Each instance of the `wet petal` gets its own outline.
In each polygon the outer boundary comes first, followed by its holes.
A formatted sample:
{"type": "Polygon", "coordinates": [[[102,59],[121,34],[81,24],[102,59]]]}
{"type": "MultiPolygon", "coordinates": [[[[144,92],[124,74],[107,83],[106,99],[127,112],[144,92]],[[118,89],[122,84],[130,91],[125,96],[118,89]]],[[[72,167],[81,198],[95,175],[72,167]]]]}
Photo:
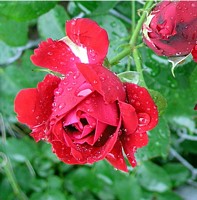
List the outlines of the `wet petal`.
{"type": "Polygon", "coordinates": [[[104,101],[102,96],[96,92],[94,92],[79,104],[78,103],[77,110],[79,110],[89,114],[91,116],[101,122],[109,125],[116,126],[118,125],[119,116],[119,112],[118,107],[116,102],[110,104],[106,104],[104,101]]]}
{"type": "Polygon", "coordinates": [[[107,161],[111,163],[111,165],[112,165],[117,169],[127,172],[128,172],[127,165],[126,165],[122,151],[122,146],[120,141],[118,140],[115,145],[113,149],[112,149],[110,153],[108,153],[106,157],[107,161]]]}
{"type": "Polygon", "coordinates": [[[86,83],[84,77],[79,73],[75,73],[71,71],[67,74],[67,76],[62,79],[58,87],[57,93],[55,93],[55,97],[53,107],[53,111],[51,119],[56,119],[63,115],[64,115],[70,111],[84,99],[88,97],[85,95],[90,95],[91,92],[93,92],[93,90],[92,86],[88,83],[86,83]],[[89,92],[81,92],[85,90],[89,92]],[[58,90],[60,91],[62,92],[58,92],[58,90]]]}
{"type": "Polygon", "coordinates": [[[114,100],[119,100],[124,101],[126,96],[122,82],[119,79],[116,75],[106,68],[99,64],[77,64],[77,66],[80,71],[86,79],[92,86],[96,91],[101,94],[106,102],[110,103],[116,101],[114,100]]]}
{"type": "Polygon", "coordinates": [[[197,44],[192,51],[192,55],[195,62],[197,62],[197,44]]]}
{"type": "Polygon", "coordinates": [[[127,134],[131,134],[136,131],[136,130],[138,126],[138,118],[135,108],[131,105],[123,102],[119,102],[119,106],[121,115],[123,121],[124,131],[127,134]]]}
{"type": "Polygon", "coordinates": [[[157,125],[158,121],[158,111],[156,106],[152,98],[146,89],[144,88],[131,83],[127,83],[125,84],[127,93],[128,101],[135,109],[137,114],[138,114],[138,122],[139,124],[138,129],[137,131],[142,133],[152,129],[157,125]]]}
{"type": "Polygon", "coordinates": [[[122,145],[125,153],[132,167],[135,167],[137,164],[136,160],[134,155],[138,147],[139,148],[140,148],[148,144],[148,137],[146,132],[142,133],[136,133],[136,132],[134,133],[129,135],[123,134],[121,138],[122,145]]]}
{"type": "Polygon", "coordinates": [[[32,135],[35,139],[37,141],[44,138],[43,137],[44,133],[40,133],[40,131],[45,131],[46,125],[47,122],[52,112],[52,105],[54,98],[54,91],[58,86],[60,80],[57,76],[47,75],[44,79],[43,81],[38,84],[37,89],[29,89],[21,90],[18,94],[15,99],[14,106],[15,104],[15,112],[17,113],[17,117],[20,122],[23,123],[27,124],[32,130],[32,135]],[[39,127],[42,126],[42,128],[39,127]]]}
{"type": "Polygon", "coordinates": [[[69,38],[75,43],[79,46],[82,46],[86,48],[88,53],[89,63],[95,63],[102,62],[106,56],[107,54],[109,43],[107,32],[103,29],[94,21],[86,18],[81,18],[83,19],[73,19],[66,22],[66,32],[69,38]]]}
{"type": "Polygon", "coordinates": [[[61,41],[55,41],[51,39],[49,39],[46,41],[41,42],[38,48],[34,50],[34,55],[31,56],[31,60],[36,66],[43,67],[62,74],[66,74],[70,71],[76,71],[76,62],[80,62],[79,58],[74,55],[70,48],[65,42],[61,41]]]}

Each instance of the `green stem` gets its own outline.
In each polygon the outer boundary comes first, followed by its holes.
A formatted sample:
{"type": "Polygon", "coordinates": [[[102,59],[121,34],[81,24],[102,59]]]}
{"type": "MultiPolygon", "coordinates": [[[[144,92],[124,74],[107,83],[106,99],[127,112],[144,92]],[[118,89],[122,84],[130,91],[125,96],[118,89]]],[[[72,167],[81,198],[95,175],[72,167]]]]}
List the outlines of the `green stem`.
{"type": "Polygon", "coordinates": [[[3,165],[5,173],[8,179],[8,180],[12,187],[15,195],[16,195],[19,200],[27,200],[27,198],[22,192],[19,186],[16,181],[15,177],[13,173],[12,167],[9,159],[5,154],[1,152],[1,156],[3,159],[5,163],[4,167],[3,165]]]}
{"type": "Polygon", "coordinates": [[[131,38],[129,42],[129,47],[127,47],[121,52],[113,58],[111,59],[110,64],[111,66],[118,63],[119,61],[130,54],[133,49],[135,45],[141,29],[143,23],[147,15],[147,14],[151,8],[151,7],[153,4],[154,3],[153,0],[149,1],[147,1],[143,9],[144,11],[139,20],[136,27],[135,26],[135,30],[134,30],[131,38]]]}
{"type": "Polygon", "coordinates": [[[133,51],[133,58],[135,62],[136,70],[139,74],[139,81],[140,79],[139,85],[140,85],[147,88],[147,86],[144,79],[142,68],[142,64],[138,49],[135,48],[133,51]]]}
{"type": "Polygon", "coordinates": [[[135,1],[131,1],[131,6],[132,10],[131,8],[132,12],[131,14],[132,20],[132,32],[133,34],[135,29],[136,23],[136,19],[135,15],[136,17],[135,8],[135,1]]]}

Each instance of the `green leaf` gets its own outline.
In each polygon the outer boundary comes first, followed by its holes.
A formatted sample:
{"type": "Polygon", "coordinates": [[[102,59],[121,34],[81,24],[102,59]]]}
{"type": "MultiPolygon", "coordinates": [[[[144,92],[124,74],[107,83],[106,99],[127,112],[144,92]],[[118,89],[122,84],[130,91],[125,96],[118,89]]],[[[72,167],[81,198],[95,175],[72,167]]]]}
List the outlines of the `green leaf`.
{"type": "Polygon", "coordinates": [[[139,80],[139,73],[135,71],[127,71],[120,73],[117,75],[120,79],[122,82],[126,82],[138,84],[139,80]]]}
{"type": "Polygon", "coordinates": [[[43,79],[44,75],[44,73],[32,72],[32,71],[35,67],[30,61],[30,56],[32,53],[32,51],[26,51],[21,59],[13,64],[12,64],[0,69],[0,82],[1,80],[0,86],[1,84],[0,91],[1,95],[0,102],[0,111],[3,115],[4,118],[9,120],[10,121],[15,121],[16,123],[16,115],[14,112],[13,103],[14,105],[14,99],[16,95],[20,90],[21,89],[27,88],[36,87],[37,83],[43,79]]]}
{"type": "Polygon", "coordinates": [[[115,179],[115,194],[117,194],[118,199],[121,200],[137,200],[141,199],[141,188],[138,183],[135,177],[131,175],[129,177],[119,180],[120,179],[115,179]]]}
{"type": "Polygon", "coordinates": [[[160,92],[153,90],[149,90],[150,93],[154,101],[157,106],[159,114],[160,117],[162,114],[163,114],[167,107],[167,102],[166,100],[160,92]]]}
{"type": "Polygon", "coordinates": [[[30,200],[39,200],[37,199],[42,200],[64,200],[66,199],[64,194],[61,191],[57,190],[53,189],[55,190],[48,190],[44,192],[37,193],[33,193],[30,198],[30,200]]]}
{"type": "Polygon", "coordinates": [[[190,172],[186,167],[179,163],[167,163],[167,164],[163,166],[164,170],[167,172],[170,177],[172,184],[173,187],[176,187],[181,185],[186,182],[190,175],[190,172]]]}
{"type": "Polygon", "coordinates": [[[49,2],[41,1],[26,1],[18,2],[14,1],[12,2],[0,2],[0,5],[1,15],[5,16],[8,18],[13,19],[19,21],[25,21],[37,18],[39,16],[47,12],[55,6],[57,2],[53,1],[49,2]]]}
{"type": "Polygon", "coordinates": [[[2,16],[0,16],[0,40],[2,40],[6,43],[11,46],[21,46],[26,44],[28,40],[28,23],[26,22],[17,22],[13,20],[9,20],[2,16]]]}
{"type": "Polygon", "coordinates": [[[8,139],[6,144],[5,147],[6,155],[10,157],[12,159],[18,162],[25,162],[27,160],[32,160],[36,155],[37,154],[36,143],[32,141],[29,137],[24,137],[21,139],[19,139],[12,137],[8,139]],[[18,148],[19,147],[21,148],[18,148]]]}
{"type": "Polygon", "coordinates": [[[197,154],[197,141],[194,141],[186,140],[184,141],[179,145],[184,149],[184,152],[187,153],[197,154]]]}
{"type": "Polygon", "coordinates": [[[167,173],[162,168],[155,164],[149,161],[142,163],[137,169],[137,178],[142,187],[149,191],[160,192],[164,192],[170,189],[171,188],[171,184],[170,179],[167,173]]]}
{"type": "Polygon", "coordinates": [[[107,14],[111,8],[112,8],[118,3],[115,1],[103,1],[105,2],[99,1],[87,1],[89,2],[83,1],[78,1],[77,3],[76,1],[76,6],[77,6],[86,14],[88,14],[92,16],[95,15],[100,15],[107,14]]]}
{"type": "Polygon", "coordinates": [[[170,191],[166,191],[168,192],[160,193],[161,194],[156,194],[154,195],[155,199],[160,200],[183,200],[183,198],[179,196],[179,195],[174,192],[170,191]]]}
{"type": "Polygon", "coordinates": [[[40,36],[44,39],[49,38],[56,39],[60,39],[65,36],[65,23],[69,18],[68,14],[66,12],[62,6],[57,5],[56,7],[51,10],[47,13],[43,15],[38,18],[38,29],[40,36]]]}
{"type": "Polygon", "coordinates": [[[149,141],[148,145],[138,150],[136,154],[137,160],[147,160],[156,157],[160,156],[165,157],[167,156],[169,151],[170,145],[170,131],[168,125],[163,117],[161,117],[160,116],[158,125],[152,130],[148,132],[149,140],[149,141]]]}
{"type": "Polygon", "coordinates": [[[21,53],[17,48],[8,46],[8,45],[1,41],[0,42],[0,65],[2,65],[6,63],[10,62],[14,59],[20,56],[21,53]]]}
{"type": "MultiPolygon", "coordinates": [[[[116,56],[125,46],[125,44],[128,44],[128,32],[125,26],[120,20],[113,16],[109,15],[102,15],[100,16],[96,16],[91,18],[96,21],[97,21],[97,23],[107,31],[110,42],[110,44],[107,56],[109,60],[116,56]]],[[[128,59],[124,59],[117,65],[122,67],[117,67],[116,71],[119,73],[123,71],[124,69],[122,68],[123,64],[128,59]]]]}
{"type": "Polygon", "coordinates": [[[149,88],[153,89],[161,93],[167,101],[168,106],[165,112],[165,116],[167,120],[171,123],[175,123],[180,125],[185,126],[189,129],[191,123],[187,124],[183,122],[188,121],[194,122],[194,117],[196,113],[193,108],[196,103],[197,93],[196,94],[197,82],[196,78],[197,76],[197,72],[196,63],[192,61],[188,61],[184,63],[176,69],[176,75],[174,78],[171,73],[171,65],[165,57],[158,56],[153,52],[146,48],[142,48],[142,52],[144,64],[145,80],[149,88]]]}

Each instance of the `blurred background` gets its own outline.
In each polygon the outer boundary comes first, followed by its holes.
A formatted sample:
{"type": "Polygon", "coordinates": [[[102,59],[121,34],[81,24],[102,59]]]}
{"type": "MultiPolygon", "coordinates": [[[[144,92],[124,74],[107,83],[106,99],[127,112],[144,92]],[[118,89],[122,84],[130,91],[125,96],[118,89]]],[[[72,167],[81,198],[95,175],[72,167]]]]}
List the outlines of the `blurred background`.
{"type": "MultiPolygon", "coordinates": [[[[110,46],[107,58],[111,59],[127,45],[129,40],[132,22],[132,3],[134,7],[136,20],[139,19],[140,11],[143,7],[144,0],[134,2],[126,1],[58,1],[24,1],[0,2],[0,200],[84,200],[182,200],[197,200],[197,114],[193,109],[196,102],[197,86],[197,68],[195,63],[189,58],[175,70],[175,78],[171,72],[171,65],[166,58],[158,56],[142,44],[140,49],[141,53],[145,79],[148,86],[162,94],[168,103],[166,108],[161,109],[159,124],[155,129],[149,132],[149,145],[137,151],[138,168],[129,167],[129,173],[124,173],[116,170],[105,161],[101,161],[92,165],[75,166],[67,165],[59,161],[52,152],[49,144],[42,142],[37,143],[29,136],[30,130],[24,125],[18,123],[13,108],[13,101],[20,89],[36,87],[37,83],[43,79],[45,73],[37,70],[30,60],[30,56],[41,40],[48,38],[59,39],[65,36],[65,21],[77,17],[87,17],[97,21],[99,25],[107,30],[110,41],[110,46]]],[[[117,73],[129,70],[136,70],[131,57],[127,57],[110,69],[117,73]]],[[[161,96],[162,105],[165,105],[165,100],[161,96]]],[[[142,40],[142,35],[139,35],[139,41],[142,40]]]]}

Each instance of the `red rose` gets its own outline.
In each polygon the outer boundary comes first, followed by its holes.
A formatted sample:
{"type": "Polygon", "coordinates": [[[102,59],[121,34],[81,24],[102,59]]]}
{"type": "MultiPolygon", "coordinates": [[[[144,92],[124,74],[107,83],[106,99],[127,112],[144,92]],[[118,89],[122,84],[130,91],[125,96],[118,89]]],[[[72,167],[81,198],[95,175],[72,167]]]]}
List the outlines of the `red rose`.
{"type": "Polygon", "coordinates": [[[150,14],[146,22],[143,26],[144,41],[153,51],[159,55],[170,56],[181,56],[188,55],[192,50],[196,44],[197,40],[197,1],[163,1],[157,5],[150,14]]]}
{"type": "Polygon", "coordinates": [[[157,109],[151,97],[146,89],[130,83],[122,83],[116,75],[101,65],[106,55],[108,47],[108,40],[106,31],[101,28],[94,22],[88,19],[69,20],[66,25],[67,34],[69,38],[64,38],[59,41],[54,41],[50,39],[46,42],[42,42],[31,58],[34,64],[51,69],[62,74],[61,78],[51,75],[47,75],[43,81],[38,84],[37,88],[23,90],[19,92],[15,100],[15,110],[19,121],[28,125],[32,130],[31,136],[37,141],[43,139],[51,143],[53,151],[63,162],[70,164],[78,164],[93,163],[105,158],[116,168],[127,172],[127,168],[123,154],[123,149],[132,167],[136,165],[134,154],[137,148],[141,147],[147,144],[148,140],[147,131],[155,127],[158,121],[158,114],[157,109]]]}
{"type": "Polygon", "coordinates": [[[192,55],[195,62],[197,62],[197,44],[192,51],[192,55]]]}

